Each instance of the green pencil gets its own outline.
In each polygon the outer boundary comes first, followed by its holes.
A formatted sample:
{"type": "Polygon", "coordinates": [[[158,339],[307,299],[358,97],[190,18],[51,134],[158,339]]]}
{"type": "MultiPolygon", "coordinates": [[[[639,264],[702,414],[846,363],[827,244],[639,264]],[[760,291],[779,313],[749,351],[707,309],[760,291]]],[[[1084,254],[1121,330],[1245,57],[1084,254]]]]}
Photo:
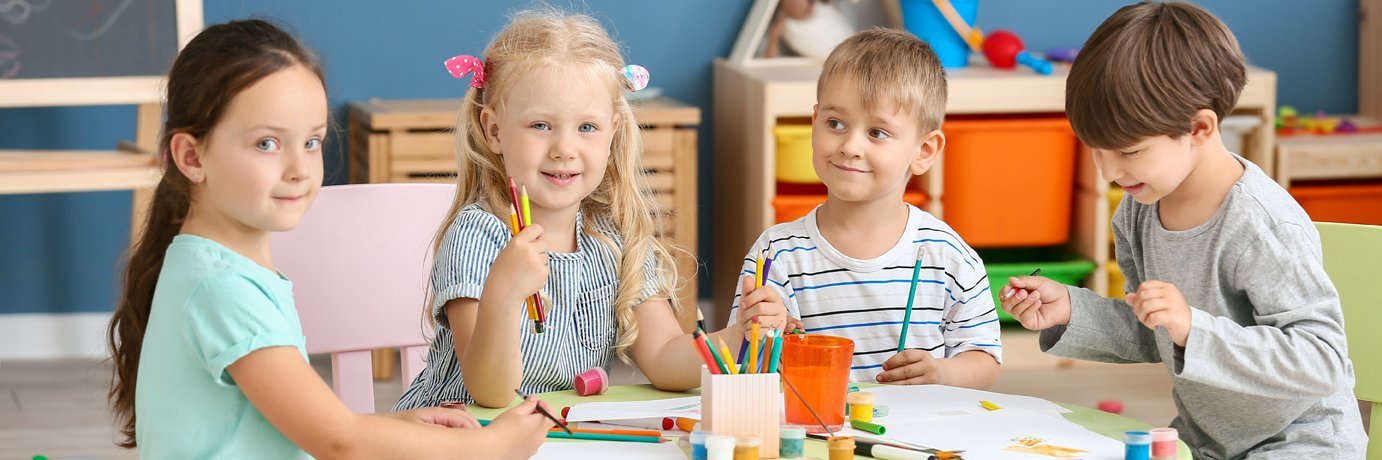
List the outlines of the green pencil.
{"type": "Polygon", "coordinates": [[[906,345],[906,340],[910,323],[910,319],[913,309],[920,272],[922,265],[922,257],[924,253],[924,247],[918,246],[916,253],[916,258],[908,297],[901,332],[898,343],[898,353],[904,352],[906,345]]]}
{"type": "Polygon", "coordinates": [[[602,440],[607,441],[641,442],[648,443],[657,443],[662,442],[662,438],[650,436],[641,436],[610,434],[577,432],[572,434],[568,434],[561,432],[548,432],[547,438],[552,439],[602,440]]]}

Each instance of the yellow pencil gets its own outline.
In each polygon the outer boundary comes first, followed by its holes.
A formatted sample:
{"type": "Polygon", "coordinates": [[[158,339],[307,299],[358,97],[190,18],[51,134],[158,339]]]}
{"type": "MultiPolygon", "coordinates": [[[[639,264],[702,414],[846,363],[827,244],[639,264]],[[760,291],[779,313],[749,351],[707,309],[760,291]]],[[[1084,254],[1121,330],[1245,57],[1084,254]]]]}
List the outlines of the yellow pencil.
{"type": "Polygon", "coordinates": [[[511,210],[510,213],[510,218],[511,232],[515,235],[520,231],[518,221],[518,217],[516,212],[511,210]]]}
{"type": "Polygon", "coordinates": [[[755,284],[755,288],[762,287],[764,283],[763,277],[764,255],[767,249],[763,249],[756,259],[755,284]]]}
{"type": "Polygon", "coordinates": [[[723,359],[731,374],[738,374],[737,364],[734,362],[733,357],[723,339],[719,339],[720,351],[723,359]]]}
{"type": "Polygon", "coordinates": [[[529,196],[526,191],[526,185],[521,187],[521,201],[523,225],[524,227],[532,225],[531,216],[530,203],[529,196]]]}
{"type": "Polygon", "coordinates": [[[755,373],[757,368],[757,361],[759,340],[760,328],[759,322],[756,319],[752,321],[751,329],[752,337],[749,341],[748,362],[747,373],[755,373]]]}

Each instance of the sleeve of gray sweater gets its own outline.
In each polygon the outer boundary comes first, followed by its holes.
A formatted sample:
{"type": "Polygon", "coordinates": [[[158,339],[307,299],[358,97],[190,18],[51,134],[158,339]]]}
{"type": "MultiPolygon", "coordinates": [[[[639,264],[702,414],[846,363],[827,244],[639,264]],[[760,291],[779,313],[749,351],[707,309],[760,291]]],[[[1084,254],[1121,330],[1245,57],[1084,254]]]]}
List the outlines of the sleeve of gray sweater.
{"type": "MultiPolygon", "coordinates": [[[[1112,299],[1103,297],[1088,289],[1076,286],[1067,286],[1071,304],[1071,320],[1069,325],[1051,328],[1041,331],[1039,342],[1042,351],[1070,358],[1113,363],[1148,363],[1161,361],[1152,332],[1138,321],[1131,308],[1123,299],[1112,299]]],[[[1114,225],[1114,233],[1116,259],[1127,281],[1126,286],[1130,288],[1139,285],[1141,281],[1132,266],[1134,255],[1129,249],[1128,241],[1120,226],[1114,225]]]]}
{"type": "Polygon", "coordinates": [[[1336,393],[1353,382],[1351,364],[1347,357],[1346,340],[1338,295],[1324,270],[1317,231],[1293,222],[1285,222],[1259,234],[1239,255],[1231,276],[1252,304],[1253,325],[1241,325],[1227,317],[1213,315],[1192,305],[1192,326],[1184,350],[1177,350],[1176,370],[1181,378],[1257,396],[1275,398],[1318,398],[1336,393]]]}

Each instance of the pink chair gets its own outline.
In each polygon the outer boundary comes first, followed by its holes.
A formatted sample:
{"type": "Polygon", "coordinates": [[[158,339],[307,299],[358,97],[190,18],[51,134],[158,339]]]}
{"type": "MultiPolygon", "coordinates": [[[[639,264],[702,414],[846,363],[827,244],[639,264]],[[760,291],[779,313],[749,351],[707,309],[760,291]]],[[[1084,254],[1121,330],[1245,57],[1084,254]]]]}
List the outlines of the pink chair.
{"type": "Polygon", "coordinates": [[[334,391],[351,410],[360,413],[374,413],[374,392],[370,350],[380,348],[401,348],[402,383],[405,388],[421,370],[428,343],[423,330],[422,311],[431,265],[431,242],[454,197],[455,186],[446,184],[362,184],[324,187],[295,230],[272,235],[271,248],[276,267],[293,281],[295,301],[306,339],[307,353],[331,353],[334,391]]]}

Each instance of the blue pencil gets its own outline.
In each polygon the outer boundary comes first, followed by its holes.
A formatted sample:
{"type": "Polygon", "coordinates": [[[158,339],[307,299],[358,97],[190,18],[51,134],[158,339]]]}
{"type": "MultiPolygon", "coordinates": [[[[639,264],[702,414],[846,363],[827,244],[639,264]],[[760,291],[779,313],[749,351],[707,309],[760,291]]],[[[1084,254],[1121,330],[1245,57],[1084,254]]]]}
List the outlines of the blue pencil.
{"type": "Polygon", "coordinates": [[[924,252],[924,247],[918,246],[916,253],[916,259],[908,297],[898,344],[898,353],[904,352],[906,345],[906,341],[910,323],[910,319],[913,309],[919,277],[919,273],[922,266],[922,260],[924,252]]]}

